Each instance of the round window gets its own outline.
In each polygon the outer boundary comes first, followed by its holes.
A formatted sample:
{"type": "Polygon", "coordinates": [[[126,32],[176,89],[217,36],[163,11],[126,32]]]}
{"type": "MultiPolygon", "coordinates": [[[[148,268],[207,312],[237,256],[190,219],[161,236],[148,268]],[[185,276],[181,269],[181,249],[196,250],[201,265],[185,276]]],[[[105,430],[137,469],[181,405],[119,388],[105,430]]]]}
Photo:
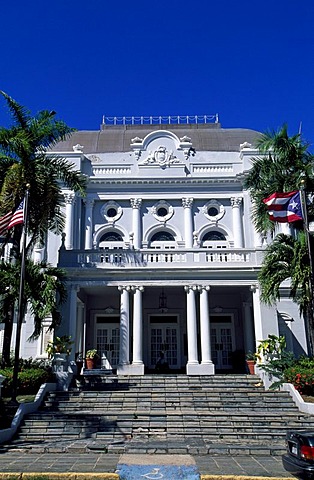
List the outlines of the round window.
{"type": "Polygon", "coordinates": [[[168,210],[166,208],[162,207],[160,207],[159,209],[158,207],[157,214],[160,217],[164,217],[168,214],[168,210]]]}
{"type": "Polygon", "coordinates": [[[204,215],[212,222],[217,223],[223,217],[225,213],[225,209],[223,205],[218,201],[214,199],[210,200],[203,206],[201,210],[204,215]]]}
{"type": "Polygon", "coordinates": [[[115,217],[117,214],[117,210],[114,208],[112,207],[108,209],[106,213],[106,217],[107,216],[111,218],[115,217]]]}
{"type": "Polygon", "coordinates": [[[212,217],[214,217],[218,215],[218,209],[216,207],[210,206],[207,211],[208,215],[212,217]]]}

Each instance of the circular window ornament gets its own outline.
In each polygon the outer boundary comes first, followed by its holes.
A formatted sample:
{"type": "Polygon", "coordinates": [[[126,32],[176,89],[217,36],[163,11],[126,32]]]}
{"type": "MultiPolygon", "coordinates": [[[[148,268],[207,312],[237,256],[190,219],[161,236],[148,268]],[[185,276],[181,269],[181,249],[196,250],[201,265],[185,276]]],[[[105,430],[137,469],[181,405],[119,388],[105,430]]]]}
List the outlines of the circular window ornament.
{"type": "Polygon", "coordinates": [[[118,220],[121,217],[122,213],[122,209],[120,205],[113,201],[110,201],[101,207],[101,215],[109,222],[114,222],[118,220]]]}
{"type": "Polygon", "coordinates": [[[161,222],[165,222],[169,220],[173,215],[174,211],[173,207],[167,202],[163,200],[161,200],[155,204],[152,208],[152,213],[155,218],[159,221],[161,222]]]}
{"type": "Polygon", "coordinates": [[[225,209],[223,205],[219,202],[215,200],[211,200],[205,204],[202,209],[202,212],[205,216],[207,218],[212,222],[216,222],[215,223],[223,217],[225,213],[225,209]]]}

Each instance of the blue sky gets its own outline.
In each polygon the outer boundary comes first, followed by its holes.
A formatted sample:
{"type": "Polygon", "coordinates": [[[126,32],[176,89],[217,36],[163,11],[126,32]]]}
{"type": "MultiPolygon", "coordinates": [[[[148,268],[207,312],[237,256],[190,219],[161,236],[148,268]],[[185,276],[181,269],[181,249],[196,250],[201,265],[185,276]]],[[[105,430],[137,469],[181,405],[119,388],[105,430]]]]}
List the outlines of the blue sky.
{"type": "MultiPolygon", "coordinates": [[[[103,114],[110,116],[218,114],[223,128],[250,128],[262,131],[276,129],[286,121],[290,133],[297,133],[301,121],[303,136],[314,145],[314,0],[266,0],[262,1],[234,0],[215,1],[207,0],[182,1],[114,0],[45,0],[3,0],[1,7],[1,27],[0,31],[1,59],[0,88],[35,113],[42,109],[54,109],[59,117],[77,129],[98,130],[103,114]]],[[[8,125],[8,112],[0,101],[0,125],[8,125]]]]}

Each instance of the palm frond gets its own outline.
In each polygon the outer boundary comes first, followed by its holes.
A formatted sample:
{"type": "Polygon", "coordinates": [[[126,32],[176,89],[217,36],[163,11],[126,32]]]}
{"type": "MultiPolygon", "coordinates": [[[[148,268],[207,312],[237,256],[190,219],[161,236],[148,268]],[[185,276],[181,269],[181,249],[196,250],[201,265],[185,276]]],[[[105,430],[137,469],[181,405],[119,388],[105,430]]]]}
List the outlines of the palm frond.
{"type": "Polygon", "coordinates": [[[21,126],[22,128],[26,128],[30,117],[30,113],[28,109],[18,103],[11,97],[3,91],[0,90],[0,93],[5,99],[8,107],[14,120],[16,121],[17,125],[21,126]]]}

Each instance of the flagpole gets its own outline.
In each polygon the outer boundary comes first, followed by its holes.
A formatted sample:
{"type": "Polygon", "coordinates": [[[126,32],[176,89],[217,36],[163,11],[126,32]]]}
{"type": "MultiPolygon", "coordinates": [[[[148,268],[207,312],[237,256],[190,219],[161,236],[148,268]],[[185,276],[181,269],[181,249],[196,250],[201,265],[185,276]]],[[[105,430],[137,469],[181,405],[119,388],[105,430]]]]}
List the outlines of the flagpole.
{"type": "Polygon", "coordinates": [[[17,386],[18,382],[19,362],[21,331],[23,316],[24,304],[23,300],[24,294],[25,272],[25,253],[26,247],[27,229],[28,207],[29,190],[29,186],[27,184],[24,200],[24,218],[22,236],[21,257],[20,283],[19,288],[18,311],[16,332],[15,349],[14,364],[13,369],[12,386],[11,403],[18,404],[17,399],[17,386]]]}
{"type": "Polygon", "coordinates": [[[309,291],[311,303],[311,316],[309,319],[309,312],[306,312],[307,320],[305,323],[306,327],[309,344],[309,354],[313,356],[314,348],[314,328],[313,315],[314,309],[313,284],[314,286],[313,277],[313,265],[311,247],[309,231],[308,219],[306,203],[305,186],[305,182],[304,178],[301,182],[300,192],[301,194],[301,204],[304,222],[303,222],[306,239],[308,253],[309,259],[310,272],[309,287],[309,291]]]}

